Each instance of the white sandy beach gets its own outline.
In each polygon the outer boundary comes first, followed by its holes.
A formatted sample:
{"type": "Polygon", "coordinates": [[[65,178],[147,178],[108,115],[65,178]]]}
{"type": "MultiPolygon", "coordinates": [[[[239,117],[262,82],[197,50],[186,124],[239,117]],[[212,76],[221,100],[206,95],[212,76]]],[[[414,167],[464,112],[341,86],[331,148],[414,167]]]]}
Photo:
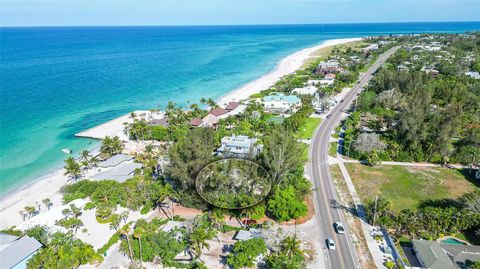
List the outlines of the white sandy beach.
{"type": "Polygon", "coordinates": [[[319,45],[301,50],[282,59],[274,70],[267,74],[225,95],[219,99],[218,103],[223,105],[231,101],[240,101],[246,99],[251,95],[266,89],[273,85],[284,76],[293,73],[303,65],[307,59],[311,57],[311,54],[320,49],[327,47],[360,40],[363,38],[346,38],[344,39],[336,39],[328,40],[319,45]]]}
{"type": "MultiPolygon", "coordinates": [[[[60,189],[66,184],[68,180],[64,173],[64,169],[62,168],[50,174],[40,178],[26,186],[0,198],[0,229],[16,226],[21,227],[24,222],[19,212],[26,206],[34,206],[38,203],[41,204],[42,209],[41,213],[33,218],[44,218],[40,215],[45,214],[42,202],[43,198],[50,198],[54,207],[62,207],[60,189]]],[[[337,39],[325,41],[320,45],[305,49],[295,53],[283,59],[277,66],[275,70],[257,79],[224,96],[220,99],[219,103],[224,104],[234,100],[236,101],[244,99],[251,95],[266,89],[272,85],[282,77],[293,72],[302,66],[314,51],[329,46],[360,40],[360,38],[348,38],[346,39],[337,39]]],[[[127,139],[123,133],[123,122],[129,122],[128,114],[121,117],[80,133],[76,135],[102,139],[105,135],[113,136],[117,135],[125,140],[127,139]]],[[[137,114],[144,112],[148,114],[148,111],[139,111],[137,114]]]]}

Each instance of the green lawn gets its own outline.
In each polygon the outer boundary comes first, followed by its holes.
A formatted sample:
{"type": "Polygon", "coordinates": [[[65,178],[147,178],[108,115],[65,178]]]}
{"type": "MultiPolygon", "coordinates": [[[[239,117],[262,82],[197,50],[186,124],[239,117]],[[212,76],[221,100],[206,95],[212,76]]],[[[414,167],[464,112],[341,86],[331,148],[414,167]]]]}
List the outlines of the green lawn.
{"type": "Polygon", "coordinates": [[[329,144],[329,155],[333,157],[336,157],[337,151],[337,142],[333,142],[329,144]]]}
{"type": "Polygon", "coordinates": [[[454,199],[459,197],[478,188],[474,184],[467,180],[460,171],[445,168],[390,166],[379,166],[371,167],[359,164],[347,164],[347,168],[353,181],[357,191],[363,199],[371,199],[377,195],[383,195],[392,202],[393,210],[398,212],[404,209],[416,209],[420,202],[427,200],[454,199]]]}
{"type": "Polygon", "coordinates": [[[308,139],[312,137],[317,126],[320,124],[321,120],[320,118],[307,118],[305,122],[302,126],[300,126],[299,130],[297,133],[297,138],[302,139],[308,139]]]}

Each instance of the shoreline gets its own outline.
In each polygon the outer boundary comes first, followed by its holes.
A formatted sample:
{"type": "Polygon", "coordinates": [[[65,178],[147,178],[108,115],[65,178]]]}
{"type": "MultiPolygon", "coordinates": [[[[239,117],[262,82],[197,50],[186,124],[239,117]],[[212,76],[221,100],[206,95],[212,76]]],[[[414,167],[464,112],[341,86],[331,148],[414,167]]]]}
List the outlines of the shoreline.
{"type": "Polygon", "coordinates": [[[284,76],[292,73],[301,68],[307,59],[311,57],[311,54],[318,50],[328,47],[347,43],[361,40],[362,38],[344,38],[340,39],[332,39],[326,40],[317,45],[303,49],[287,56],[278,62],[274,70],[271,71],[254,80],[247,83],[232,91],[227,93],[219,98],[217,100],[219,104],[224,105],[231,101],[240,101],[246,99],[250,96],[268,88],[273,85],[284,76]]]}
{"type": "MultiPolygon", "coordinates": [[[[68,178],[63,175],[64,171],[62,167],[35,179],[4,194],[0,198],[0,229],[4,229],[14,226],[21,226],[24,222],[18,212],[26,206],[35,206],[37,201],[42,206],[42,199],[46,198],[50,198],[54,208],[61,205],[62,196],[60,192],[63,186],[68,183],[68,178]]],[[[363,38],[343,38],[326,40],[319,44],[311,47],[300,50],[281,59],[273,70],[252,81],[249,82],[229,92],[217,99],[218,103],[223,105],[231,101],[238,101],[246,99],[251,95],[262,91],[268,88],[278,81],[282,77],[292,73],[301,68],[312,53],[323,48],[360,40],[363,38]]],[[[108,121],[86,130],[80,132],[74,135],[80,137],[87,137],[101,139],[103,135],[116,135],[120,129],[115,126],[110,126],[114,123],[124,121],[128,114],[126,114],[108,121]],[[106,130],[99,130],[98,127],[111,127],[106,130]]],[[[124,133],[120,130],[120,136],[124,133]]]]}

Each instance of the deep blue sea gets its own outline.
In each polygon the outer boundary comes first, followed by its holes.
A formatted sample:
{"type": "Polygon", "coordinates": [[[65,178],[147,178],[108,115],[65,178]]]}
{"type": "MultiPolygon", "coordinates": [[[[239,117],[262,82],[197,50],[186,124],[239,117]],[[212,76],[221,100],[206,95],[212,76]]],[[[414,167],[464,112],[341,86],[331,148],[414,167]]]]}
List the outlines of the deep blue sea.
{"type": "Polygon", "coordinates": [[[386,34],[398,34],[446,32],[457,33],[480,29],[480,22],[460,23],[335,24],[319,25],[167,27],[57,27],[35,28],[0,28],[0,195],[61,167],[65,155],[60,149],[69,147],[77,154],[81,149],[95,145],[96,141],[73,137],[76,133],[136,109],[162,108],[169,100],[184,106],[188,100],[196,101],[202,97],[216,98],[272,70],[280,59],[302,48],[318,44],[327,39],[386,34]]]}

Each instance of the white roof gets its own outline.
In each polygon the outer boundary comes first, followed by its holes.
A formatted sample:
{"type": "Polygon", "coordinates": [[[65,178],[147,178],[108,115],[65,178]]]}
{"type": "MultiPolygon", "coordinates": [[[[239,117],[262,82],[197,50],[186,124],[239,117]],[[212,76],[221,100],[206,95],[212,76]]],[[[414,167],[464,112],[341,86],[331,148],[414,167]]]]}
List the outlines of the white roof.
{"type": "Polygon", "coordinates": [[[3,269],[11,268],[21,262],[37,250],[42,247],[42,244],[35,239],[29,236],[25,236],[21,238],[12,242],[0,252],[0,268],[3,269]]]}
{"type": "Polygon", "coordinates": [[[307,87],[299,88],[294,88],[292,92],[296,94],[309,95],[313,95],[317,92],[317,88],[314,86],[305,86],[307,87]]]}
{"type": "Polygon", "coordinates": [[[91,177],[92,179],[97,180],[101,180],[110,179],[115,180],[121,183],[132,177],[133,173],[136,169],[142,168],[142,164],[138,163],[126,163],[117,166],[109,170],[104,171],[97,174],[91,177]]]}
{"type": "Polygon", "coordinates": [[[116,154],[108,159],[99,163],[99,167],[104,167],[102,168],[110,167],[114,167],[123,162],[128,161],[133,159],[133,156],[122,154],[116,154]]]}
{"type": "Polygon", "coordinates": [[[234,239],[242,241],[251,239],[255,238],[260,237],[260,231],[257,229],[251,228],[253,229],[247,230],[249,231],[243,230],[238,231],[234,238],[234,239]]]}

